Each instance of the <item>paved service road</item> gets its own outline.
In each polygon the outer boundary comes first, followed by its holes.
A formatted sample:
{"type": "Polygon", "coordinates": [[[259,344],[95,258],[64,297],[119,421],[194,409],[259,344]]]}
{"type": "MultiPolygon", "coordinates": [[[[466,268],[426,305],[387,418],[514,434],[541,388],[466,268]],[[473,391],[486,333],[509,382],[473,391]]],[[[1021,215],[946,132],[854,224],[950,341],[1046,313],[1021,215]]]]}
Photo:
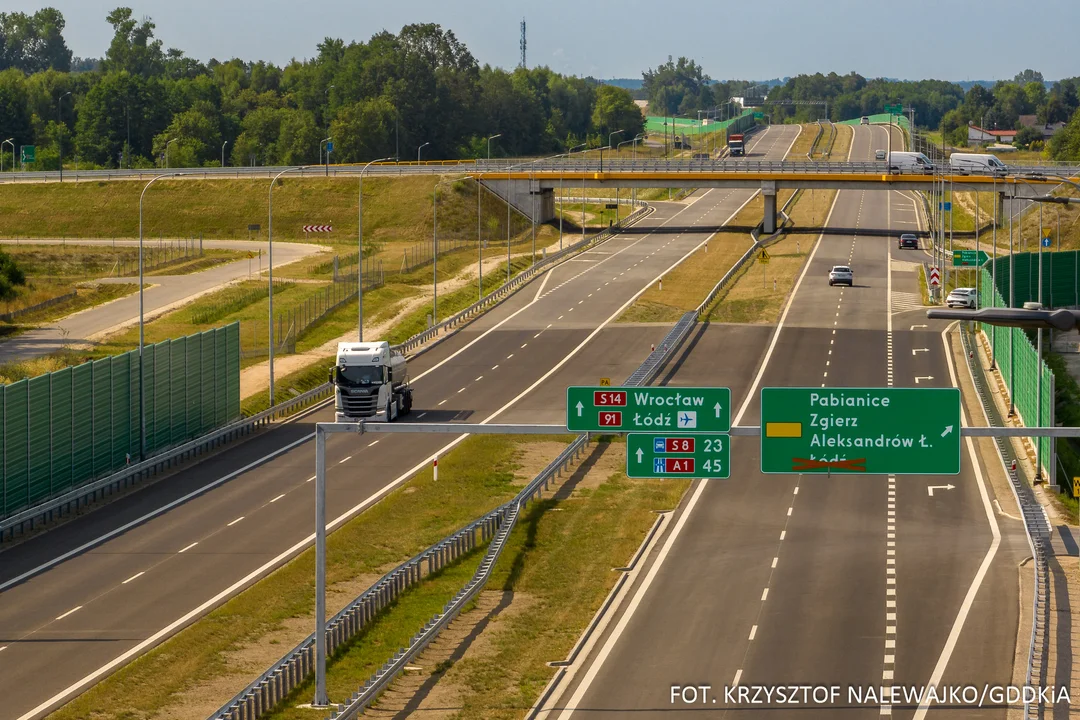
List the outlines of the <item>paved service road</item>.
{"type": "MultiPolygon", "coordinates": [[[[697,482],[636,574],[609,621],[555,690],[542,718],[662,718],[674,712],[726,718],[917,718],[916,704],[881,702],[878,696],[849,697],[849,689],[928,685],[941,662],[943,684],[1010,683],[1018,619],[1016,563],[1028,553],[1021,523],[995,514],[985,472],[964,443],[960,476],[879,476],[761,475],[758,437],[733,438],[731,479],[697,482]],[[787,685],[839,687],[837,701],[766,702],[754,693],[787,685]],[[709,685],[705,692],[672,695],[672,686],[709,685]],[[929,496],[928,485],[956,485],[929,496]],[[956,626],[962,627],[956,639],[946,642],[956,626]]],[[[768,328],[713,325],[700,329],[663,382],[673,385],[728,385],[742,404],[733,421],[742,426],[760,423],[757,390],[762,387],[951,387],[955,383],[942,341],[943,324],[930,322],[909,300],[919,290],[914,265],[923,253],[896,249],[898,232],[913,229],[919,217],[912,198],[899,192],[840,191],[830,215],[826,233],[821,236],[775,334],[768,328]],[[828,287],[827,272],[835,264],[852,264],[856,278],[853,288],[828,287]]],[[[887,142],[884,127],[856,128],[851,159],[868,158],[887,142]]],[[[930,717],[1005,718],[1004,708],[930,710],[930,717]]]]}
{"type": "MultiPolygon", "coordinates": [[[[77,345],[139,322],[139,298],[137,292],[108,303],[67,316],[46,327],[22,333],[0,343],[0,363],[24,361],[59,350],[66,345],[77,345]]],[[[144,284],[154,286],[144,290],[144,318],[150,319],[233,282],[247,278],[258,269],[258,260],[243,259],[217,266],[201,272],[178,276],[158,275],[144,277],[144,284]]],[[[275,244],[275,267],[280,267],[328,249],[322,246],[301,243],[280,242],[275,244]]],[[[205,249],[224,249],[262,252],[264,268],[267,261],[268,243],[252,241],[208,241],[203,243],[205,249]]],[[[139,246],[137,240],[67,240],[32,240],[35,245],[59,244],[139,246]]],[[[128,277],[116,281],[138,285],[138,277],[128,277]]]]}
{"type": "MultiPolygon", "coordinates": [[[[5,717],[35,718],[91,681],[98,669],[140,648],[189,613],[198,614],[218,597],[233,593],[246,578],[260,575],[310,543],[313,497],[314,447],[308,442],[314,421],[332,420],[332,410],[323,409],[299,421],[284,424],[242,445],[0,555],[0,644],[5,671],[0,676],[5,717]],[[243,482],[226,482],[141,523],[137,519],[228,476],[243,473],[243,482]],[[40,566],[69,552],[74,556],[48,569],[40,566]],[[78,548],[110,533],[118,533],[83,551],[78,548]]],[[[708,240],[712,228],[728,221],[754,194],[748,190],[711,190],[695,194],[685,203],[657,203],[656,212],[629,231],[537,278],[503,304],[409,364],[416,390],[414,418],[423,421],[479,421],[556,422],[562,418],[566,384],[594,384],[601,376],[626,377],[670,328],[661,325],[605,327],[663,273],[708,240]]],[[[328,508],[340,520],[353,515],[405,480],[457,440],[439,435],[354,437],[336,435],[328,441],[328,508]]],[[[757,135],[755,141],[779,160],[797,137],[798,128],[778,126],[757,135]]],[[[721,242],[750,243],[746,235],[736,234],[721,242]]]]}

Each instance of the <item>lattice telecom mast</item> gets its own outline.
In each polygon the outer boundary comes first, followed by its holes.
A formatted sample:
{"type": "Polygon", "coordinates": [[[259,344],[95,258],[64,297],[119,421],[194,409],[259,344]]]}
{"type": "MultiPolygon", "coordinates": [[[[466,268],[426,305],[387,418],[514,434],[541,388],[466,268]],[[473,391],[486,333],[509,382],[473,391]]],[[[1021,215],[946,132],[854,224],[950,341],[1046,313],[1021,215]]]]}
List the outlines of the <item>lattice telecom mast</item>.
{"type": "Polygon", "coordinates": [[[525,68],[527,67],[526,62],[526,22],[524,18],[523,18],[520,24],[520,67],[525,68]]]}

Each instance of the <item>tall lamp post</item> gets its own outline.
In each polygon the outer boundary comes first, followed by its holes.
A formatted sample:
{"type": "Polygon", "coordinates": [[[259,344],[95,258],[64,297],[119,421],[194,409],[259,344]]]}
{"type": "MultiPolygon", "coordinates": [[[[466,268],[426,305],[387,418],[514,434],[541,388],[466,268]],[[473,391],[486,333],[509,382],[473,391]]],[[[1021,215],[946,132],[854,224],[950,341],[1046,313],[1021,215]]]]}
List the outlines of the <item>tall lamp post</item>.
{"type": "Polygon", "coordinates": [[[139,403],[140,425],[140,460],[145,460],[146,455],[145,373],[143,360],[144,356],[144,300],[143,277],[143,204],[145,195],[150,186],[160,179],[176,176],[180,173],[167,173],[158,175],[146,183],[140,195],[139,206],[139,336],[138,349],[139,371],[139,403]]]}
{"type": "Polygon", "coordinates": [[[63,147],[62,142],[63,138],[62,103],[63,98],[73,94],[69,91],[58,97],[58,100],[58,132],[58,153],[59,175],[61,183],[63,179],[63,147]]]}
{"type": "Polygon", "coordinates": [[[169,169],[169,150],[172,143],[177,142],[177,139],[171,139],[167,142],[165,151],[166,169],[169,169]]]}
{"type": "Polygon", "coordinates": [[[229,141],[225,140],[222,146],[221,153],[221,166],[223,169],[226,165],[225,160],[225,148],[229,141]]]}
{"type": "Polygon", "coordinates": [[[487,137],[487,159],[490,160],[491,158],[491,140],[493,139],[500,138],[502,133],[487,137]]]}
{"type": "Polygon", "coordinates": [[[15,146],[12,137],[0,142],[0,172],[3,168],[3,156],[2,149],[4,145],[10,144],[12,149],[12,171],[14,172],[16,162],[15,159],[15,146]]]}
{"type": "Polygon", "coordinates": [[[421,157],[421,152],[423,148],[431,144],[430,142],[426,142],[424,143],[418,147],[417,154],[417,162],[419,165],[421,157]]]}
{"type": "MultiPolygon", "coordinates": [[[[626,132],[622,129],[609,133],[609,137],[608,150],[612,149],[612,138],[616,135],[626,132]]],[[[619,201],[620,191],[618,187],[616,189],[616,223],[618,222],[619,214],[619,201]]],[[[602,151],[601,153],[601,173],[602,171],[602,151]]]]}
{"type": "MultiPolygon", "coordinates": [[[[281,176],[292,171],[301,170],[311,166],[293,166],[280,171],[272,180],[269,188],[268,197],[268,262],[269,282],[268,301],[269,305],[268,314],[268,340],[269,362],[269,406],[273,408],[275,395],[274,390],[274,370],[273,366],[274,352],[273,312],[272,237],[272,200],[274,187],[281,176]]],[[[325,687],[321,693],[325,699],[325,687]]]]}
{"type": "Polygon", "coordinates": [[[372,164],[389,161],[393,159],[392,157],[386,157],[368,162],[360,172],[359,186],[358,251],[358,341],[363,342],[363,289],[362,285],[363,279],[362,274],[363,252],[363,246],[362,242],[363,234],[363,194],[362,183],[364,174],[372,164]]]}

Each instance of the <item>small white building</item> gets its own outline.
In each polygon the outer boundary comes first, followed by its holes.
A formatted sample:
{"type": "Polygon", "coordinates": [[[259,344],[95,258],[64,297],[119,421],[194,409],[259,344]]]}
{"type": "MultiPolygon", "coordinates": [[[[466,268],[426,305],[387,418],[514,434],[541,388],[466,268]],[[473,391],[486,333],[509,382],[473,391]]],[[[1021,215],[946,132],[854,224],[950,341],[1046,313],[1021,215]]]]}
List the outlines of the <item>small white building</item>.
{"type": "Polygon", "coordinates": [[[968,145],[973,147],[980,146],[992,143],[1007,143],[1011,144],[1014,141],[1017,131],[1013,130],[989,130],[976,126],[972,123],[969,123],[968,130],[968,145]]]}

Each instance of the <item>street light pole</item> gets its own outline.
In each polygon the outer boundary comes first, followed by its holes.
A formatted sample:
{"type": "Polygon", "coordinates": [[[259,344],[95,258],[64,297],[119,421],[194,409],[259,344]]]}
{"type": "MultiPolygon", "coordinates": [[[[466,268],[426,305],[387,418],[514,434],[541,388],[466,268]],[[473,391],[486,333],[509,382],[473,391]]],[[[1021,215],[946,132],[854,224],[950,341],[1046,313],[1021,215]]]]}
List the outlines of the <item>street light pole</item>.
{"type": "Polygon", "coordinates": [[[324,157],[323,156],[322,149],[324,144],[326,145],[325,160],[325,174],[328,178],[329,155],[330,153],[330,144],[333,138],[327,137],[320,142],[320,158],[324,157]]]}
{"type": "Polygon", "coordinates": [[[426,142],[418,147],[417,154],[417,163],[419,164],[421,160],[421,152],[423,148],[431,144],[430,142],[426,142]]]}
{"type": "Polygon", "coordinates": [[[491,139],[501,138],[501,134],[496,134],[487,138],[487,159],[490,160],[491,158],[491,139]]]}
{"type": "Polygon", "coordinates": [[[0,142],[0,173],[3,169],[3,153],[2,151],[3,145],[10,144],[12,148],[12,172],[14,172],[16,163],[15,158],[15,147],[12,137],[0,142]]]}
{"type": "Polygon", "coordinates": [[[62,143],[64,130],[61,111],[63,98],[73,94],[69,91],[58,97],[58,153],[59,175],[61,183],[63,179],[63,148],[62,143]]]}
{"type": "Polygon", "coordinates": [[[221,155],[221,167],[223,168],[226,166],[225,161],[225,148],[228,143],[228,140],[225,140],[222,146],[221,155]]]}
{"type": "Polygon", "coordinates": [[[171,139],[167,141],[165,153],[166,165],[166,169],[169,169],[169,149],[170,145],[178,140],[176,139],[171,139]]]}
{"type": "Polygon", "coordinates": [[[358,279],[358,341],[363,342],[363,278],[362,274],[363,258],[363,187],[362,183],[364,174],[372,164],[392,160],[388,157],[368,162],[361,171],[359,179],[358,222],[358,269],[357,273],[358,279]]]}
{"type": "Polygon", "coordinates": [[[280,171],[273,179],[270,185],[268,196],[268,283],[269,287],[268,298],[268,341],[269,363],[269,406],[273,408],[275,395],[274,390],[274,371],[273,367],[274,353],[273,311],[272,238],[272,204],[273,190],[276,183],[281,176],[289,172],[303,169],[309,166],[294,166],[280,171]]]}
{"type": "Polygon", "coordinates": [[[169,173],[159,175],[151,179],[144,187],[140,195],[139,206],[139,338],[138,349],[139,371],[139,403],[140,425],[140,461],[146,458],[145,373],[143,360],[144,356],[144,304],[143,273],[143,203],[146,192],[152,184],[161,179],[178,175],[169,173]]]}

